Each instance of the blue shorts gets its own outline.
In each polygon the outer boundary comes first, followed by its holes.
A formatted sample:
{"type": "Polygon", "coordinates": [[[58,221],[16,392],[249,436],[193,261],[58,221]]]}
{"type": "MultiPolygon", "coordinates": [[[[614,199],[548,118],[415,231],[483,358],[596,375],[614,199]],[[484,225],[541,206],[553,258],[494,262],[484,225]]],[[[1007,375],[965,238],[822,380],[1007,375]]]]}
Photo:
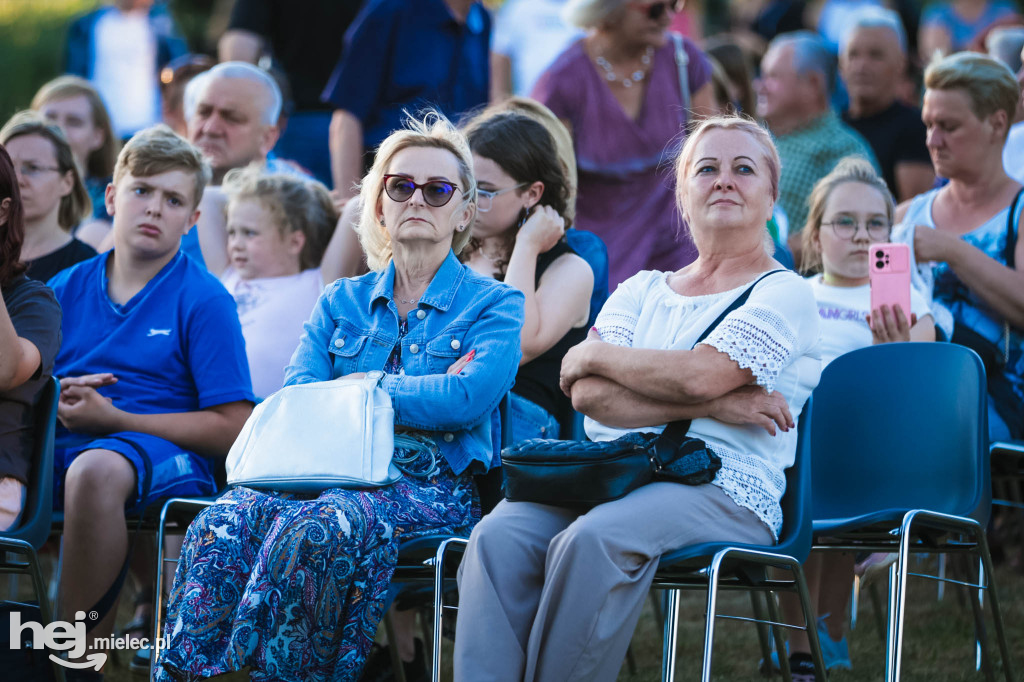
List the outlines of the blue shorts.
{"type": "Polygon", "coordinates": [[[88,450],[102,449],[117,452],[126,458],[135,468],[137,484],[135,496],[126,501],[126,511],[131,512],[141,511],[157,500],[173,497],[188,497],[213,495],[217,489],[213,474],[213,461],[186,450],[166,440],[148,434],[133,432],[120,432],[68,447],[56,447],[54,455],[54,507],[59,510],[63,508],[65,478],[69,467],[78,455],[88,450]]]}

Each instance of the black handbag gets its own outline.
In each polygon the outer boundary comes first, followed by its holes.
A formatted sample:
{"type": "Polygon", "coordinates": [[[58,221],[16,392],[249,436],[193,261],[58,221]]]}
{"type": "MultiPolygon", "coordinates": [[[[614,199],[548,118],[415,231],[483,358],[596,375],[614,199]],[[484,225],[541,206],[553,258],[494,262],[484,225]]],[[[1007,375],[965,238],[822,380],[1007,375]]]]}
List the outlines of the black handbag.
{"type": "MultiPolygon", "coordinates": [[[[632,432],[614,440],[601,442],[530,439],[513,444],[502,451],[503,491],[507,500],[533,502],[582,510],[623,497],[634,489],[655,481],[664,481],[695,485],[711,482],[722,465],[721,459],[700,439],[687,436],[691,420],[680,420],[669,423],[661,434],[632,432]]],[[[732,302],[700,336],[693,346],[700,343],[731,312],[745,303],[755,286],[764,278],[781,270],[774,270],[760,277],[732,302]]]]}

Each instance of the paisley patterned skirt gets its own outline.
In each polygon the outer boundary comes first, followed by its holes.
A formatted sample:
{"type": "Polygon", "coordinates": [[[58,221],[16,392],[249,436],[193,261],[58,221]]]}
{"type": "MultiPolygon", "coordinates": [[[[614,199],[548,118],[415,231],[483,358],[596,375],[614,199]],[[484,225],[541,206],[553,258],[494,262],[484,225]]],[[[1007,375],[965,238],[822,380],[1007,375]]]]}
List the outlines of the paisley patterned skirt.
{"type": "Polygon", "coordinates": [[[378,489],[329,489],[317,496],[233,489],[197,517],[188,529],[167,612],[168,650],[162,652],[157,680],[194,680],[248,667],[254,681],[345,681],[358,679],[381,617],[401,542],[424,534],[447,533],[467,536],[480,517],[479,502],[470,472],[456,476],[443,460],[427,480],[407,476],[391,486],[378,489]]]}

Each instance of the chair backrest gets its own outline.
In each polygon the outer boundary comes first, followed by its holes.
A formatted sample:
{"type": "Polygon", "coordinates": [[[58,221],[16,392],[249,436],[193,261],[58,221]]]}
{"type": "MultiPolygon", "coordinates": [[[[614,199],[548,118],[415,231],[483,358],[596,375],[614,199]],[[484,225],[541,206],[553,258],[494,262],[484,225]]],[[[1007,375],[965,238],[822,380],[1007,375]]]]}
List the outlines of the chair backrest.
{"type": "Polygon", "coordinates": [[[587,326],[592,326],[596,318],[597,314],[609,296],[609,261],[607,248],[600,236],[588,231],[571,228],[566,231],[566,241],[572,249],[591,266],[594,276],[594,286],[590,306],[590,315],[587,326]]]}
{"type": "MultiPolygon", "coordinates": [[[[812,544],[812,466],[810,449],[813,395],[804,406],[798,419],[798,436],[794,464],[786,470],[786,490],[781,502],[783,517],[783,527],[777,544],[773,547],[757,547],[793,557],[802,564],[809,554],[812,544]]],[[[725,546],[750,547],[746,545],[724,541],[705,543],[683,548],[664,554],[659,563],[663,567],[693,559],[712,555],[725,546]]]]}
{"type": "Polygon", "coordinates": [[[987,521],[990,508],[990,475],[987,448],[987,399],[984,369],[976,353],[964,347],[945,343],[891,343],[864,348],[840,356],[827,366],[814,393],[812,448],[814,455],[814,519],[844,519],[891,510],[923,509],[987,521]]]}
{"type": "Polygon", "coordinates": [[[35,409],[35,423],[33,435],[33,449],[24,510],[21,522],[17,528],[1,534],[5,537],[20,539],[28,542],[38,550],[49,537],[52,511],[54,440],[60,384],[58,378],[51,378],[43,388],[35,409]]]}

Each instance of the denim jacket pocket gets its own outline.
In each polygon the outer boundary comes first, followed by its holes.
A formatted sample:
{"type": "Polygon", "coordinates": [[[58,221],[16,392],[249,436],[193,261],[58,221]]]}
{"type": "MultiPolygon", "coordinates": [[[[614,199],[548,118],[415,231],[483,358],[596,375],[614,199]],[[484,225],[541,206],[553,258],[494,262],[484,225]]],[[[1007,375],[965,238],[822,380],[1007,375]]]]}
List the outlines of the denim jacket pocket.
{"type": "Polygon", "coordinates": [[[328,346],[328,352],[332,355],[333,365],[333,376],[336,378],[359,371],[358,367],[362,351],[367,339],[366,335],[358,335],[351,330],[343,327],[339,327],[334,330],[328,346]]]}
{"type": "Polygon", "coordinates": [[[447,328],[440,334],[426,344],[426,353],[430,372],[436,374],[442,374],[446,372],[450,365],[460,357],[468,353],[470,349],[466,347],[465,337],[469,326],[460,325],[447,328]]]}

